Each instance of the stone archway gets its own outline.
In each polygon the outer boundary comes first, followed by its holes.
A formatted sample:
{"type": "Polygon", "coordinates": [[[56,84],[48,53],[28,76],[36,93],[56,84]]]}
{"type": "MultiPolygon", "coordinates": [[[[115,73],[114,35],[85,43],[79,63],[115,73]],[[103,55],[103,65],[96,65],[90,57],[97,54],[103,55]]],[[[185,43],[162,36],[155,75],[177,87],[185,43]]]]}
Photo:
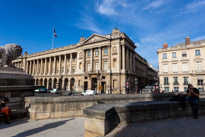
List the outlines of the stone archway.
{"type": "Polygon", "coordinates": [[[62,88],[62,78],[60,78],[58,84],[58,89],[61,90],[62,88]]]}
{"type": "Polygon", "coordinates": [[[52,89],[52,79],[50,77],[48,87],[49,90],[52,89]]]}
{"type": "Polygon", "coordinates": [[[65,78],[64,81],[64,89],[67,90],[68,88],[68,78],[65,78]]]}
{"type": "Polygon", "coordinates": [[[47,79],[45,77],[44,81],[44,85],[46,89],[47,87],[47,79]]]}
{"type": "Polygon", "coordinates": [[[57,80],[58,79],[54,78],[53,83],[53,88],[56,89],[57,87],[57,80]]]}
{"type": "Polygon", "coordinates": [[[35,82],[36,82],[35,85],[38,86],[39,82],[39,81],[38,77],[35,82]]]}
{"type": "Polygon", "coordinates": [[[41,86],[43,86],[43,79],[40,79],[39,84],[41,86]]]}
{"type": "Polygon", "coordinates": [[[73,92],[74,91],[74,87],[75,79],[73,78],[71,78],[70,83],[70,91],[73,92]]]}

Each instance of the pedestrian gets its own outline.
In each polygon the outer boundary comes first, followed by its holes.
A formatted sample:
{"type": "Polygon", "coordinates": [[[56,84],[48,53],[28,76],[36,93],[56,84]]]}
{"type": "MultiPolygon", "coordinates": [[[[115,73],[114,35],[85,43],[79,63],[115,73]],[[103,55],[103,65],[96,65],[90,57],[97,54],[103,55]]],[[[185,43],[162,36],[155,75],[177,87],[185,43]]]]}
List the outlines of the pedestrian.
{"type": "Polygon", "coordinates": [[[187,99],[190,104],[192,108],[193,114],[193,118],[196,119],[198,118],[198,110],[199,96],[199,91],[196,87],[195,89],[192,84],[188,84],[187,94],[186,101],[187,99]]]}
{"type": "Polygon", "coordinates": [[[10,120],[11,112],[10,108],[7,106],[6,105],[7,102],[9,102],[9,99],[6,97],[5,97],[1,100],[0,105],[0,114],[3,114],[4,116],[4,120],[5,124],[10,124],[10,120]]]}

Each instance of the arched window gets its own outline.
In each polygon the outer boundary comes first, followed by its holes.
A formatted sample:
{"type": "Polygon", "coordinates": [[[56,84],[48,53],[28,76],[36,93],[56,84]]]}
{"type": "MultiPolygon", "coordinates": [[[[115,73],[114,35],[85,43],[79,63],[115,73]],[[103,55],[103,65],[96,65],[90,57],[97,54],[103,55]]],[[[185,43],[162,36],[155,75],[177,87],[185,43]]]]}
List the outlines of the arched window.
{"type": "Polygon", "coordinates": [[[82,67],[82,63],[80,61],[79,65],[79,69],[80,71],[82,67]]]}
{"type": "Polygon", "coordinates": [[[117,60],[115,59],[113,59],[113,67],[115,68],[117,65],[117,60]]]}

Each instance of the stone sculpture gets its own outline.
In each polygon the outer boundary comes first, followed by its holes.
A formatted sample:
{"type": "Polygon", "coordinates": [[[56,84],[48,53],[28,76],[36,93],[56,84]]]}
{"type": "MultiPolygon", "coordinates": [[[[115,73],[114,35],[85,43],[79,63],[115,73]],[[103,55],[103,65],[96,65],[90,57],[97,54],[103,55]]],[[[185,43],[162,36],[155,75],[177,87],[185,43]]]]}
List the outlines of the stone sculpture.
{"type": "Polygon", "coordinates": [[[4,46],[0,46],[0,53],[1,65],[0,67],[13,67],[12,60],[13,60],[19,57],[22,53],[22,47],[16,44],[7,44],[4,46]]]}

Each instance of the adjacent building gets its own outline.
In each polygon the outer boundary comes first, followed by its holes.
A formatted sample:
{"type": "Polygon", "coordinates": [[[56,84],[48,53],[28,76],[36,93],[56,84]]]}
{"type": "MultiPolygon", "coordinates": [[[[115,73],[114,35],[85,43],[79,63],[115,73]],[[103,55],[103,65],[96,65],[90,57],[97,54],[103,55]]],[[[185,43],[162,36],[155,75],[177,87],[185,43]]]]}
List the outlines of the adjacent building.
{"type": "Polygon", "coordinates": [[[40,52],[29,55],[26,51],[24,55],[13,61],[13,63],[16,67],[21,68],[34,77],[35,81],[35,85],[44,85],[49,89],[53,88],[64,89],[71,91],[83,91],[87,89],[91,89],[95,90],[99,93],[115,94],[124,94],[128,93],[135,92],[140,88],[142,88],[148,84],[153,85],[155,82],[157,76],[157,72],[151,67],[145,59],[135,52],[136,47],[132,40],[124,33],[120,32],[117,28],[113,29],[111,34],[105,35],[94,34],[87,38],[81,37],[79,43],[71,45],[40,52]]]}
{"type": "Polygon", "coordinates": [[[190,83],[201,91],[204,91],[205,87],[205,40],[195,41],[191,42],[189,37],[185,37],[185,43],[180,43],[170,47],[169,48],[167,43],[163,44],[163,48],[158,49],[159,69],[159,73],[160,85],[161,91],[169,92],[176,91],[186,91],[187,89],[188,83],[190,83]]]}

